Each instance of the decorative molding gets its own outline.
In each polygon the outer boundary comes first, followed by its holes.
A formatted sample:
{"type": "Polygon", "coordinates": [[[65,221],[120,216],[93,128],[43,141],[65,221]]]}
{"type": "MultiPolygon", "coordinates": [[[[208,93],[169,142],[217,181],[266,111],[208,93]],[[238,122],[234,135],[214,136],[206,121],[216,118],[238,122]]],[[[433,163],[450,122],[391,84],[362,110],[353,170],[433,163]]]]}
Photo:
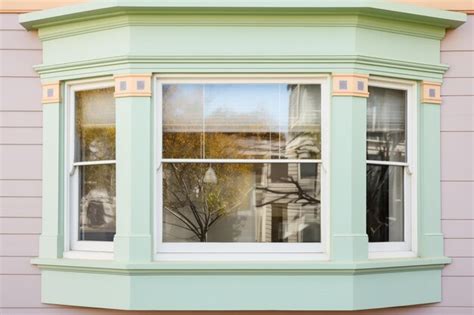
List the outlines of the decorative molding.
{"type": "Polygon", "coordinates": [[[114,77],[115,81],[115,92],[114,96],[117,98],[122,97],[151,96],[151,74],[126,74],[122,75],[117,75],[114,77]]]}
{"type": "Polygon", "coordinates": [[[57,82],[44,84],[42,86],[42,104],[57,103],[61,102],[60,97],[60,83],[58,80],[57,82]]]}
{"type": "Polygon", "coordinates": [[[284,19],[275,19],[269,18],[263,21],[255,21],[255,19],[247,19],[226,17],[226,19],[220,21],[213,17],[199,17],[198,19],[190,17],[186,20],[173,20],[168,18],[154,19],[153,16],[141,15],[136,15],[132,16],[123,14],[118,16],[115,12],[108,15],[104,14],[101,19],[97,19],[94,23],[85,23],[76,25],[70,28],[58,28],[44,29],[39,35],[41,40],[50,40],[101,31],[126,27],[139,26],[158,27],[189,26],[202,27],[206,26],[211,27],[217,27],[221,26],[232,27],[246,26],[257,27],[349,27],[354,27],[372,30],[381,31],[410,36],[418,36],[424,38],[442,40],[445,35],[444,29],[436,29],[420,25],[398,23],[394,28],[394,20],[372,17],[348,16],[343,20],[323,14],[318,15],[318,19],[310,19],[303,17],[284,19]]]}
{"type": "Polygon", "coordinates": [[[205,56],[131,56],[123,56],[95,59],[77,62],[35,66],[34,69],[46,80],[74,80],[86,77],[94,77],[110,75],[110,73],[122,73],[130,70],[150,73],[167,72],[183,72],[183,68],[188,72],[210,72],[214,73],[225,72],[272,72],[285,73],[289,72],[326,73],[336,71],[347,73],[356,69],[360,72],[369,73],[374,75],[422,81],[434,81],[441,80],[448,66],[439,64],[427,64],[408,62],[400,60],[354,55],[331,56],[325,55],[315,56],[297,55],[281,56],[275,55],[245,56],[225,56],[221,55],[205,56]],[[145,71],[143,65],[147,65],[145,71]]]}
{"type": "Polygon", "coordinates": [[[441,104],[442,100],[441,95],[441,83],[423,81],[422,84],[422,103],[441,104]]]}
{"type": "Polygon", "coordinates": [[[369,96],[368,87],[368,80],[369,76],[361,74],[335,74],[331,77],[333,78],[332,83],[333,84],[332,91],[332,96],[348,96],[367,97],[369,96]]]}

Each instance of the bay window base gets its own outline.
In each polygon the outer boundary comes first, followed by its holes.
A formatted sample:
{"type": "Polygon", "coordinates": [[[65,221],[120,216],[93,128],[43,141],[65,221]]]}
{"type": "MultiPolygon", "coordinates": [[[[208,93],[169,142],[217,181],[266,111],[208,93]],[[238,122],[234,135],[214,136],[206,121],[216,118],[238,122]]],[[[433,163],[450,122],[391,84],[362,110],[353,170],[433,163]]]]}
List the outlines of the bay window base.
{"type": "Polygon", "coordinates": [[[127,310],[302,310],[356,310],[391,307],[439,302],[441,298],[441,269],[449,260],[443,257],[438,258],[383,260],[378,260],[355,263],[316,262],[312,263],[276,263],[260,262],[230,263],[204,262],[200,263],[178,262],[135,264],[123,264],[116,262],[109,262],[62,259],[51,260],[39,259],[32,261],[42,269],[42,299],[44,303],[127,310]]]}

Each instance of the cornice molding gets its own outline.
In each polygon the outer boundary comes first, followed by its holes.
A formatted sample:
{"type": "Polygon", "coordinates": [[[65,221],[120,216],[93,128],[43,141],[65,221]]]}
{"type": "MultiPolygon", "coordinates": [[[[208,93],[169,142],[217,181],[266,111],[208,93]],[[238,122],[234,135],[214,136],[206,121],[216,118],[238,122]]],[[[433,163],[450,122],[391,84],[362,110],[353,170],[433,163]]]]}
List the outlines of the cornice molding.
{"type": "Polygon", "coordinates": [[[409,21],[420,24],[436,26],[442,28],[454,28],[465,22],[466,18],[464,14],[420,7],[373,0],[321,0],[317,1],[307,0],[294,1],[290,0],[260,0],[250,1],[230,0],[226,1],[214,0],[199,1],[191,0],[148,1],[142,0],[131,1],[121,0],[112,0],[108,1],[93,1],[89,3],[29,13],[21,16],[20,21],[26,29],[37,29],[53,25],[66,24],[77,21],[92,20],[111,14],[131,14],[138,11],[148,14],[161,14],[159,13],[186,15],[225,15],[234,14],[255,16],[262,15],[280,15],[278,16],[317,14],[345,15],[349,14],[356,15],[367,14],[397,21],[409,21]]]}
{"type": "MultiPolygon", "coordinates": [[[[278,16],[270,16],[263,19],[252,18],[248,19],[238,15],[226,16],[220,20],[214,16],[198,16],[179,19],[170,12],[165,14],[147,15],[145,11],[141,12],[134,11],[131,15],[124,12],[116,12],[102,15],[95,20],[79,24],[64,25],[60,27],[48,27],[40,30],[39,37],[44,41],[124,27],[143,26],[200,26],[217,27],[221,26],[230,27],[248,26],[257,27],[354,27],[411,36],[441,40],[445,35],[445,30],[441,28],[409,21],[395,22],[394,20],[381,18],[367,13],[354,13],[346,15],[342,12],[338,15],[323,13],[305,14],[301,13],[297,16],[282,17],[278,16]],[[318,15],[318,19],[311,18],[318,15]]],[[[78,18],[77,22],[82,22],[78,18]]]]}
{"type": "Polygon", "coordinates": [[[358,69],[360,73],[374,72],[374,69],[383,69],[379,75],[384,74],[396,77],[404,77],[427,79],[434,81],[441,80],[448,66],[439,64],[435,65],[409,62],[397,60],[357,55],[327,56],[303,56],[299,55],[289,56],[268,55],[250,56],[230,56],[215,55],[207,56],[120,56],[69,63],[36,66],[35,69],[43,78],[56,79],[60,80],[74,77],[103,75],[105,70],[106,74],[123,72],[129,69],[149,73],[155,72],[180,71],[178,65],[185,65],[188,72],[198,67],[202,73],[218,66],[222,68],[224,64],[226,69],[230,70],[229,66],[239,67],[240,71],[245,71],[248,66],[252,66],[260,72],[265,71],[265,65],[270,65],[275,69],[279,69],[278,64],[285,68],[290,65],[294,68],[299,68],[312,71],[325,72],[329,73],[342,68],[358,69]]]}

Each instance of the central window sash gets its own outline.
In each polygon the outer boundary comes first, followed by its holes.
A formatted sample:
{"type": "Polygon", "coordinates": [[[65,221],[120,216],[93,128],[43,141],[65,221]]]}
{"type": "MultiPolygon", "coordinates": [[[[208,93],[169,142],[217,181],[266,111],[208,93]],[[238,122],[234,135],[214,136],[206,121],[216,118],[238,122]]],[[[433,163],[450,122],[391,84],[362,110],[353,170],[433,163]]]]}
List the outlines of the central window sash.
{"type": "MultiPolygon", "coordinates": [[[[311,238],[306,242],[301,238],[301,242],[296,242],[295,235],[292,240],[290,229],[297,230],[299,228],[290,228],[287,222],[293,222],[297,219],[301,219],[301,210],[299,216],[294,211],[288,210],[288,206],[306,207],[317,199],[305,193],[304,185],[317,184],[319,192],[318,199],[322,199],[321,194],[321,179],[323,171],[323,159],[321,155],[306,156],[302,158],[282,158],[280,144],[276,156],[269,152],[268,158],[258,158],[246,155],[242,158],[235,158],[225,155],[221,158],[206,158],[206,149],[201,148],[196,158],[185,154],[184,159],[165,151],[164,130],[167,126],[166,115],[166,102],[163,98],[163,85],[178,84],[190,84],[186,80],[158,78],[157,91],[158,107],[157,105],[158,121],[163,121],[163,128],[158,128],[157,165],[157,210],[156,226],[157,234],[157,254],[176,253],[293,253],[323,252],[321,240],[324,236],[324,232],[319,232],[317,238],[311,238]],[[237,169],[241,168],[240,184],[254,182],[256,191],[265,190],[282,195],[275,198],[280,201],[290,196],[291,201],[287,204],[261,201],[261,205],[270,206],[273,217],[266,224],[275,230],[258,241],[246,239],[234,241],[224,238],[204,236],[196,232],[196,228],[202,228],[197,221],[194,225],[187,222],[200,213],[189,214],[189,218],[178,218],[182,215],[168,208],[173,197],[176,204],[184,201],[180,199],[189,199],[189,196],[179,195],[167,191],[167,186],[172,186],[171,174],[181,171],[185,174],[199,173],[203,187],[193,187],[186,193],[196,199],[209,186],[216,185],[220,179],[222,185],[221,173],[225,173],[229,176],[237,176],[232,173],[232,168],[237,169]],[[175,230],[180,229],[188,230],[190,234],[189,239],[178,240],[167,236],[165,223],[170,217],[175,219],[168,227],[174,226],[175,230]],[[294,178],[267,174],[267,182],[277,186],[277,190],[267,187],[259,187],[260,181],[255,182],[255,178],[265,178],[265,174],[259,173],[272,170],[274,174],[285,174],[289,168],[293,168],[294,178]],[[300,191],[284,189],[289,184],[301,187],[300,191]],[[185,167],[193,169],[186,172],[185,167]],[[176,218],[181,224],[176,225],[176,218]]],[[[209,82],[218,88],[230,81],[192,79],[193,83],[205,84],[209,82]]],[[[296,115],[301,110],[300,93],[292,98],[298,108],[293,108],[287,115],[296,115]]],[[[249,80],[254,84],[273,84],[270,78],[260,80],[249,80]]],[[[324,79],[309,80],[323,89],[324,79]]],[[[249,82],[238,80],[234,84],[250,84],[249,82]]],[[[319,200],[319,215],[322,216],[321,200],[319,200]]],[[[203,143],[202,138],[198,136],[193,139],[203,143]]],[[[203,116],[202,120],[206,120],[204,110],[202,109],[203,116]]],[[[319,107],[323,99],[320,94],[319,107]]],[[[299,84],[294,78],[291,83],[299,84]]],[[[282,79],[278,83],[288,83],[282,79]]],[[[319,109],[319,119],[321,119],[321,109],[319,109]]],[[[206,99],[202,92],[201,100],[206,99]]],[[[301,231],[310,229],[300,227],[301,231]]],[[[327,91],[321,91],[325,96],[327,91]]],[[[225,193],[219,190],[219,194],[225,193]]],[[[205,130],[203,126],[203,136],[205,130]]],[[[245,213],[245,209],[240,213],[245,213]]]]}

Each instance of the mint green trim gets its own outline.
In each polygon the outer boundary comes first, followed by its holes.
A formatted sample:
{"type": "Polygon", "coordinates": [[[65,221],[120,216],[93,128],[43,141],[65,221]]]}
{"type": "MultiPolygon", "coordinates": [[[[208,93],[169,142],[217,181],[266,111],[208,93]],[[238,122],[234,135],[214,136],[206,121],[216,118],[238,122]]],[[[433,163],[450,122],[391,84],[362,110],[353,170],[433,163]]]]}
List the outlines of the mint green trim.
{"type": "Polygon", "coordinates": [[[58,199],[58,196],[63,196],[62,173],[62,135],[61,131],[63,128],[61,116],[63,111],[60,103],[51,103],[43,105],[43,175],[42,222],[42,233],[40,237],[40,250],[39,254],[41,258],[61,258],[63,253],[64,243],[64,234],[62,221],[64,220],[62,208],[62,199],[58,199]]]}
{"type": "Polygon", "coordinates": [[[53,79],[66,79],[70,80],[94,76],[101,76],[129,71],[136,73],[141,73],[146,71],[158,73],[163,72],[169,73],[184,72],[223,72],[227,73],[238,72],[250,73],[263,72],[285,72],[292,71],[304,73],[326,73],[336,71],[341,73],[356,71],[374,75],[440,82],[448,66],[439,64],[435,65],[383,58],[379,58],[356,55],[338,56],[306,56],[272,55],[264,56],[260,55],[231,57],[225,55],[205,56],[193,56],[122,56],[59,64],[35,66],[35,70],[44,78],[53,79]]]}
{"type": "Polygon", "coordinates": [[[421,212],[419,215],[420,221],[420,226],[419,253],[421,257],[428,257],[432,256],[443,255],[443,245],[444,241],[441,229],[441,176],[440,167],[441,163],[440,158],[441,153],[440,144],[440,137],[441,133],[440,124],[440,104],[432,104],[422,103],[420,112],[421,114],[420,132],[421,140],[419,148],[420,152],[420,174],[419,201],[421,212]]]}
{"type": "Polygon", "coordinates": [[[268,271],[227,273],[204,272],[188,274],[180,270],[170,274],[138,274],[134,275],[107,273],[98,273],[94,271],[42,270],[42,301],[47,303],[130,310],[213,310],[217,311],[232,310],[287,310],[291,311],[318,310],[354,310],[438,302],[441,297],[441,270],[439,265],[415,270],[393,270],[389,272],[353,274],[349,273],[327,274],[304,272],[277,273],[268,271]]]}
{"type": "Polygon", "coordinates": [[[337,261],[342,260],[359,261],[368,259],[368,238],[366,234],[366,162],[366,128],[367,98],[347,96],[333,96],[330,108],[331,112],[330,142],[331,146],[330,155],[330,174],[331,242],[331,259],[337,261]]]}
{"type": "Polygon", "coordinates": [[[316,11],[330,14],[336,12],[360,12],[364,14],[378,15],[382,17],[403,20],[415,20],[421,23],[435,25],[447,28],[456,27],[466,21],[466,15],[459,13],[423,8],[410,5],[405,5],[376,0],[328,0],[312,1],[306,0],[292,1],[288,0],[256,1],[221,1],[215,0],[199,1],[185,0],[139,1],[109,0],[107,1],[95,1],[85,4],[52,9],[38,12],[29,13],[21,17],[20,21],[25,28],[30,29],[42,27],[46,25],[62,23],[74,20],[83,20],[95,18],[99,16],[119,14],[132,9],[142,13],[178,13],[182,14],[191,12],[195,13],[228,14],[260,14],[265,12],[290,14],[307,13],[316,11]]]}
{"type": "Polygon", "coordinates": [[[285,262],[252,261],[246,262],[235,262],[229,261],[217,262],[169,261],[157,261],[149,263],[130,263],[117,261],[77,259],[48,259],[38,258],[31,261],[33,264],[38,265],[41,269],[81,271],[96,271],[114,273],[139,274],[172,273],[176,271],[180,271],[188,273],[211,272],[278,272],[282,273],[301,272],[319,273],[323,274],[338,273],[348,273],[352,274],[361,273],[375,273],[393,270],[415,270],[421,268],[442,268],[443,265],[450,263],[450,258],[442,257],[418,258],[384,259],[374,259],[362,261],[315,261],[285,262]]]}
{"type": "Polygon", "coordinates": [[[153,251],[152,247],[153,201],[152,182],[154,173],[152,167],[152,133],[151,97],[125,97],[116,99],[116,167],[117,189],[117,233],[114,240],[115,259],[119,261],[134,262],[148,262],[152,260],[153,251]]]}
{"type": "Polygon", "coordinates": [[[39,36],[44,41],[119,28],[128,26],[137,27],[145,27],[175,26],[183,27],[187,26],[194,27],[216,27],[220,26],[235,27],[276,27],[280,28],[289,27],[356,27],[369,30],[378,30],[391,33],[435,39],[442,39],[445,34],[444,28],[435,26],[406,21],[402,23],[372,15],[365,16],[353,11],[351,16],[346,12],[340,12],[341,15],[346,14],[343,20],[337,15],[317,11],[291,16],[285,16],[263,12],[259,15],[252,14],[249,18],[241,14],[223,15],[209,14],[189,14],[183,19],[179,13],[156,14],[152,15],[134,10],[128,14],[105,16],[100,15],[100,19],[86,20],[75,23],[48,26],[40,29],[39,36]],[[396,28],[392,27],[396,24],[396,28]]]}

